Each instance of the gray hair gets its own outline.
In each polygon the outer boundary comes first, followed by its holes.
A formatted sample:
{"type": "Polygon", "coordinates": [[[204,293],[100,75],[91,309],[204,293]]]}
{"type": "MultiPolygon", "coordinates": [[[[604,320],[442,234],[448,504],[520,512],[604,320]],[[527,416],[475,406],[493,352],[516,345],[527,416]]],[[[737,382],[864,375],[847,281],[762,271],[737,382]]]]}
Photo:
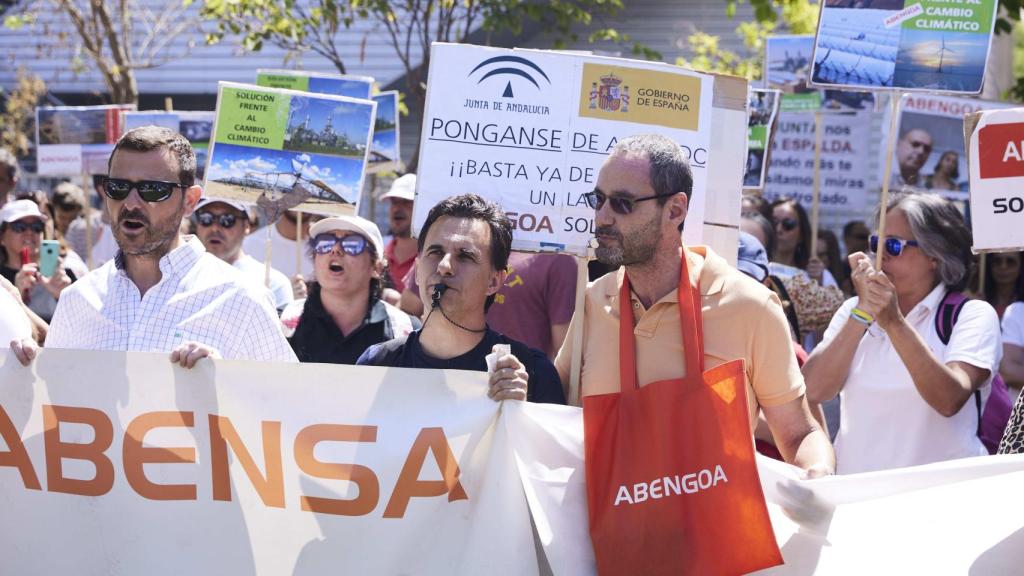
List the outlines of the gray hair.
{"type": "MultiPolygon", "coordinates": [[[[664,136],[656,134],[643,134],[628,137],[617,142],[610,155],[637,155],[647,159],[650,166],[649,178],[655,193],[659,196],[665,196],[681,192],[689,199],[692,191],[693,183],[691,168],[680,147],[676,142],[664,136]]],[[[664,205],[668,199],[665,197],[656,199],[658,203],[664,205]]]]}
{"type": "MultiPolygon", "coordinates": [[[[915,238],[924,254],[938,262],[938,277],[949,291],[961,291],[967,286],[972,256],[971,247],[973,242],[971,233],[965,223],[962,215],[954,204],[935,194],[927,193],[899,193],[890,198],[886,210],[887,214],[897,207],[905,214],[915,238]]],[[[878,228],[879,214],[876,210],[874,221],[875,227],[878,228]]]]}

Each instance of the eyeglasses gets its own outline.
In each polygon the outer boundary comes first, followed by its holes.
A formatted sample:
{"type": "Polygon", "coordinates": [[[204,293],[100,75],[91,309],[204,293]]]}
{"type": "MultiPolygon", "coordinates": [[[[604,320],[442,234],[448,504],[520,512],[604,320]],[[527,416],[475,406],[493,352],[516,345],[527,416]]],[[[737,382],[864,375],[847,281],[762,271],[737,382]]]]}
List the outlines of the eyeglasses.
{"type": "Polygon", "coordinates": [[[203,227],[210,227],[216,222],[222,229],[231,229],[239,219],[236,215],[229,213],[223,213],[219,215],[204,211],[196,213],[196,219],[198,224],[203,227]]]}
{"type": "Polygon", "coordinates": [[[794,230],[799,226],[799,222],[794,218],[784,218],[779,220],[775,220],[773,223],[775,227],[782,226],[783,230],[788,232],[794,230]]]}
{"type": "Polygon", "coordinates": [[[342,251],[346,254],[353,256],[357,256],[363,253],[367,246],[367,240],[363,236],[356,234],[351,234],[339,239],[335,234],[328,233],[322,233],[314,238],[314,252],[321,255],[325,255],[331,253],[336,245],[340,244],[342,251]]]}
{"type": "Polygon", "coordinates": [[[587,203],[589,207],[595,210],[600,210],[608,200],[613,211],[618,214],[623,215],[629,215],[634,209],[635,203],[663,197],[670,197],[677,193],[655,195],[651,196],[637,198],[619,197],[608,197],[604,193],[597,191],[592,191],[582,195],[582,197],[587,203]]]}
{"type": "Polygon", "coordinates": [[[104,192],[111,200],[122,201],[126,199],[133,189],[137,190],[140,196],[144,201],[152,203],[165,201],[170,197],[175,187],[185,188],[185,186],[179,183],[151,180],[133,181],[125,179],[111,178],[106,178],[104,182],[104,192]]]}
{"type": "MultiPolygon", "coordinates": [[[[885,242],[885,247],[886,251],[890,256],[897,257],[901,255],[906,246],[920,246],[917,240],[907,240],[891,237],[886,237],[885,242]]],[[[878,249],[878,243],[879,239],[877,235],[871,235],[869,239],[869,248],[872,253],[877,253],[878,249]]]]}
{"type": "Polygon", "coordinates": [[[9,226],[14,233],[19,234],[31,229],[32,232],[39,234],[43,233],[45,227],[42,221],[34,220],[31,222],[16,221],[10,223],[9,226]]]}

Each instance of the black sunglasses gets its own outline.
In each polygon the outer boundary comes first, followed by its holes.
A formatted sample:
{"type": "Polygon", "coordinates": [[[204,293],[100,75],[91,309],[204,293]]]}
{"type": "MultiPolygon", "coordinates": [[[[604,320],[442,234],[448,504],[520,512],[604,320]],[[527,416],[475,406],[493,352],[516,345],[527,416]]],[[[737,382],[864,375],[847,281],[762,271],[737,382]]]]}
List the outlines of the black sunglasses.
{"type": "Polygon", "coordinates": [[[10,223],[9,226],[14,233],[20,234],[31,229],[32,232],[37,233],[43,233],[45,229],[43,222],[36,220],[30,222],[15,221],[10,223]]]}
{"type": "Polygon", "coordinates": [[[782,226],[783,230],[788,232],[794,230],[799,226],[799,222],[794,218],[785,218],[774,221],[774,226],[782,226]]]}
{"type": "Polygon", "coordinates": [[[325,255],[331,253],[336,245],[340,244],[342,251],[346,254],[353,256],[357,256],[361,254],[365,251],[367,244],[367,240],[363,236],[356,234],[351,234],[339,239],[335,234],[325,232],[315,237],[314,242],[314,252],[321,255],[325,255]]]}
{"type": "Polygon", "coordinates": [[[595,210],[600,210],[604,205],[607,200],[613,211],[618,214],[623,215],[629,215],[634,209],[634,205],[639,202],[665,197],[674,196],[676,193],[655,195],[651,196],[637,198],[619,197],[608,197],[604,193],[597,191],[594,191],[583,194],[582,196],[590,208],[595,210]]]}
{"type": "MultiPolygon", "coordinates": [[[[890,256],[897,257],[901,255],[906,246],[920,246],[916,240],[907,240],[891,237],[886,237],[885,242],[885,247],[886,251],[890,256]]],[[[871,235],[869,241],[869,248],[872,253],[877,253],[879,239],[877,235],[871,235]]]]}
{"type": "Polygon", "coordinates": [[[185,188],[183,184],[163,181],[151,180],[132,181],[126,179],[112,178],[107,177],[104,181],[104,192],[111,200],[122,201],[126,199],[133,189],[137,190],[142,200],[152,203],[165,201],[170,197],[175,187],[185,188]]]}
{"type": "Polygon", "coordinates": [[[225,213],[218,215],[204,211],[196,213],[196,219],[198,224],[203,227],[210,227],[216,222],[222,229],[231,229],[239,219],[236,215],[229,213],[225,213]]]}

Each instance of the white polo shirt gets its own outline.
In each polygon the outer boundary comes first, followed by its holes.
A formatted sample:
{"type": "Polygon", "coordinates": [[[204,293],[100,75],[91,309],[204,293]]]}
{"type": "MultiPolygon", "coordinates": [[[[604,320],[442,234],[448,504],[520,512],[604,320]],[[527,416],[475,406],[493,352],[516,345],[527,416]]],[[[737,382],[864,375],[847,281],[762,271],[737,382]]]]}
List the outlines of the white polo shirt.
{"type": "MultiPolygon", "coordinates": [[[[841,394],[841,425],[835,441],[838,473],[847,474],[912,466],[953,459],[988,454],[977,436],[978,414],[975,400],[970,398],[956,415],[946,418],[928,405],[918,392],[909,373],[885,332],[876,323],[862,338],[853,358],[847,379],[841,394]]],[[[941,283],[911,310],[906,319],[942,363],[960,361],[996,373],[1002,354],[998,316],[994,309],[985,301],[971,300],[964,304],[947,345],[942,344],[934,326],[937,309],[946,293],[946,288],[941,283]]],[[[831,340],[847,322],[851,311],[857,304],[857,297],[846,301],[833,318],[823,338],[823,343],[831,340]]],[[[984,400],[990,392],[991,375],[981,389],[984,400]]]]}

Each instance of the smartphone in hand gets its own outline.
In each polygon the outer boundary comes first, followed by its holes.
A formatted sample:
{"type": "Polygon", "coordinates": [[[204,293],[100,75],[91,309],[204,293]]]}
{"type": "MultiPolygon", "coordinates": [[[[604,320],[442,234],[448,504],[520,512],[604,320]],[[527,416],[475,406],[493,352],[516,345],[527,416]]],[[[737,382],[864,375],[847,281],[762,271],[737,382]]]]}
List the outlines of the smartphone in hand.
{"type": "Polygon", "coordinates": [[[52,277],[55,273],[58,265],[60,248],[59,241],[53,240],[42,240],[40,248],[39,273],[46,277],[52,277]]]}

